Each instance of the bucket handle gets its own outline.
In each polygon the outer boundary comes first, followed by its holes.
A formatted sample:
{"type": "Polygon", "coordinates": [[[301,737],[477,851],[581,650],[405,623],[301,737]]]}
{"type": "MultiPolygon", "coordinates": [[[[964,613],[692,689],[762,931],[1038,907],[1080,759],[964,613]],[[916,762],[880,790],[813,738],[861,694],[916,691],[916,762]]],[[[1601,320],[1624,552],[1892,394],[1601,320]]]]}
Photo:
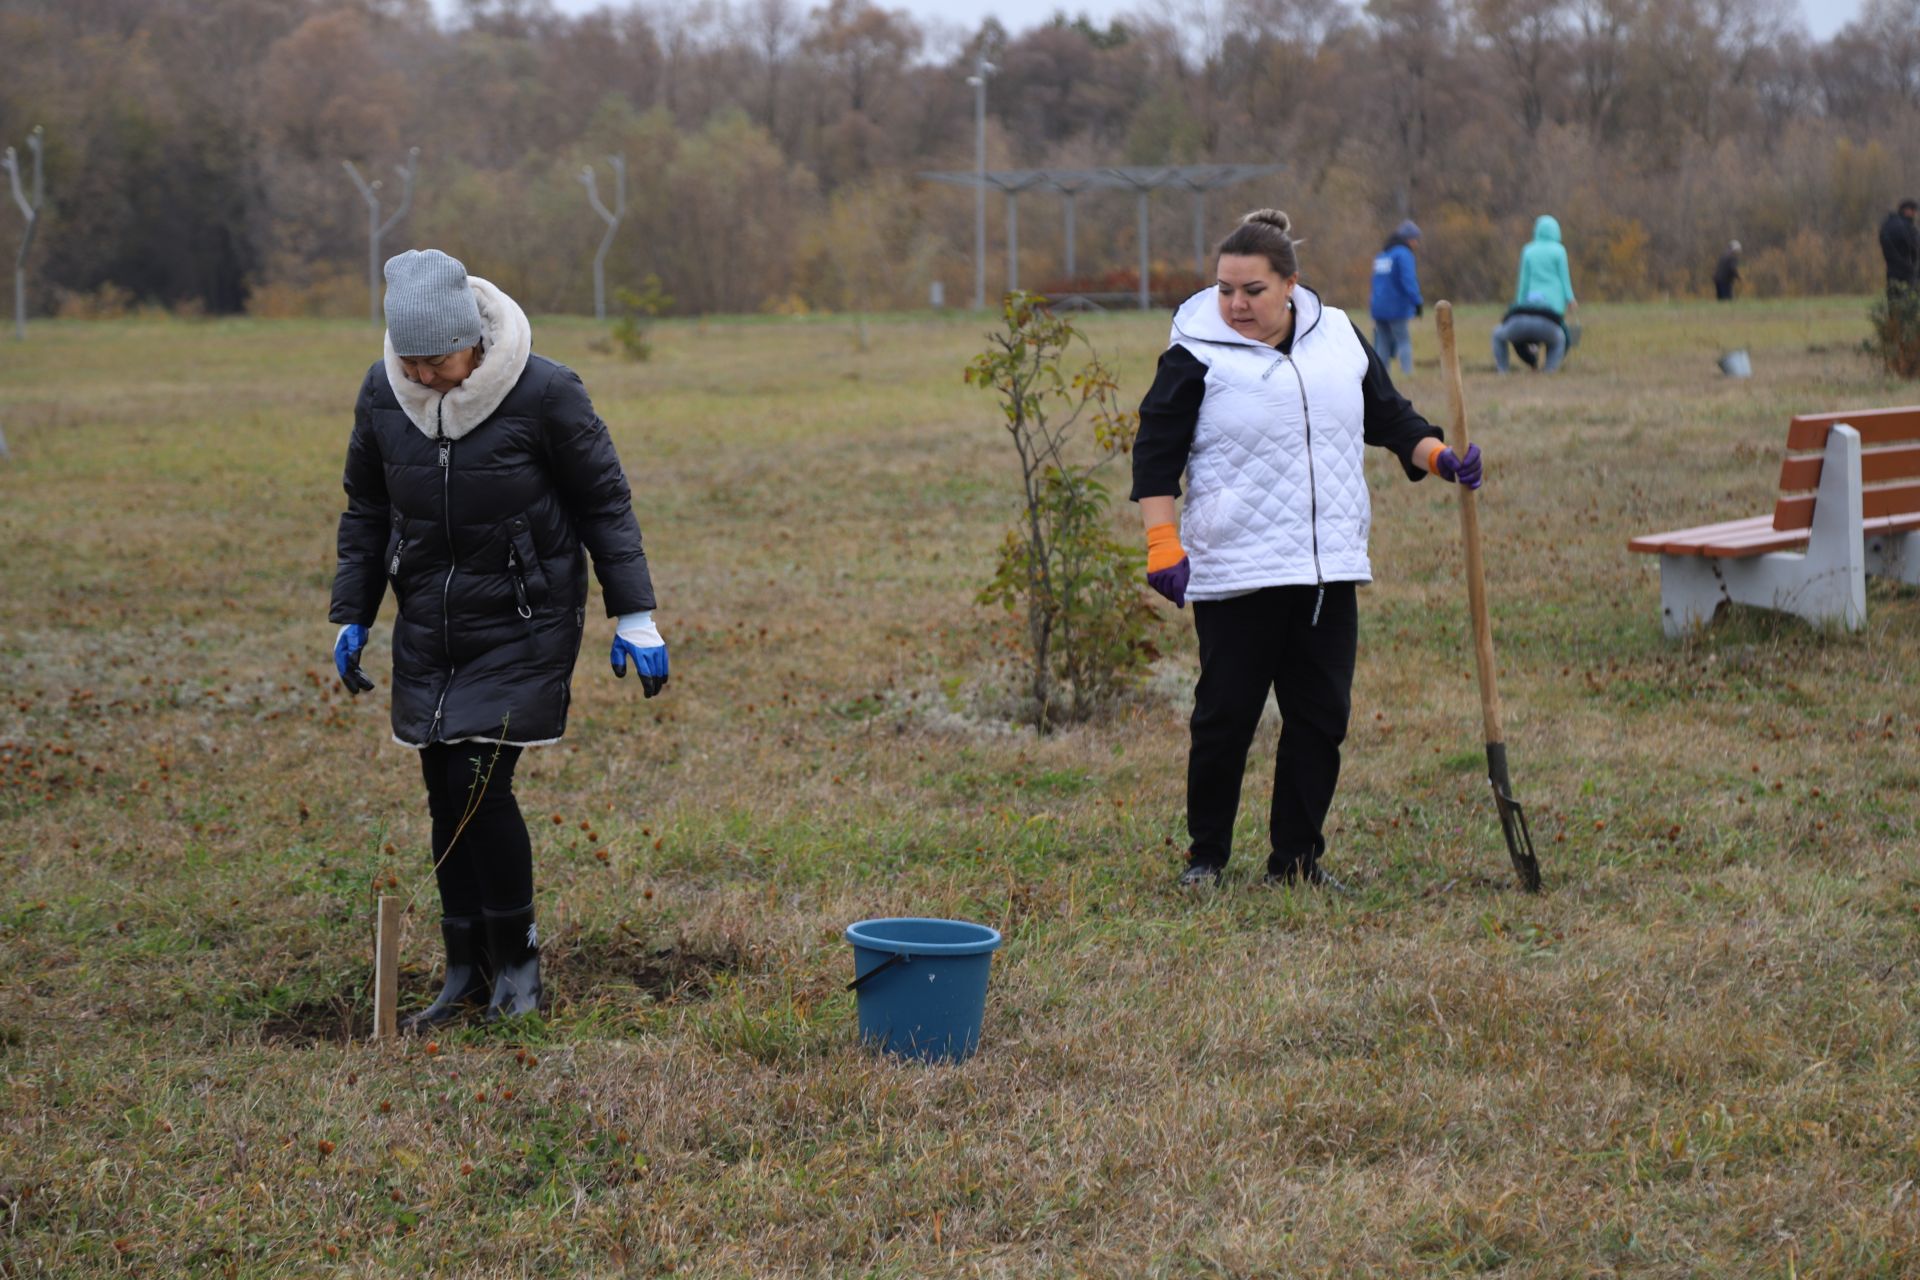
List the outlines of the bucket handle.
{"type": "Polygon", "coordinates": [[[846,985],[846,991],[856,991],[879,974],[897,964],[911,963],[911,956],[906,953],[896,953],[846,985]]]}

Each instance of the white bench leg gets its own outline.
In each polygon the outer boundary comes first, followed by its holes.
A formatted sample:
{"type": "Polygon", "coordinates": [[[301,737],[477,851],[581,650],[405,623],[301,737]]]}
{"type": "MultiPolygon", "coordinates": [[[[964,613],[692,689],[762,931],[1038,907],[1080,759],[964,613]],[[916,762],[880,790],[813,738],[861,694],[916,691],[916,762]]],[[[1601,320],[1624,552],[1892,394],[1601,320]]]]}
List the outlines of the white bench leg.
{"type": "MultiPolygon", "coordinates": [[[[1838,623],[1850,631],[1864,628],[1866,616],[1865,579],[1869,566],[1869,545],[1864,533],[1860,435],[1844,423],[1829,430],[1806,552],[1776,552],[1731,558],[1662,554],[1661,563],[1663,630],[1671,638],[1709,622],[1723,601],[1793,613],[1818,626],[1838,623]]],[[[1872,554],[1876,570],[1920,586],[1920,533],[1875,539],[1872,554]]]]}
{"type": "Polygon", "coordinates": [[[1866,544],[1866,572],[1870,575],[1892,578],[1906,585],[1920,585],[1920,531],[1870,537],[1866,544]]]}
{"type": "Polygon", "coordinates": [[[1700,556],[1662,554],[1660,561],[1662,621],[1665,636],[1674,638],[1710,622],[1720,605],[1730,598],[1714,562],[1700,556]]]}
{"type": "Polygon", "coordinates": [[[1851,426],[1837,425],[1829,431],[1806,552],[1779,552],[1719,562],[1731,600],[1792,613],[1818,626],[1837,622],[1848,630],[1861,630],[1866,619],[1865,586],[1866,561],[1859,433],[1851,426]]]}

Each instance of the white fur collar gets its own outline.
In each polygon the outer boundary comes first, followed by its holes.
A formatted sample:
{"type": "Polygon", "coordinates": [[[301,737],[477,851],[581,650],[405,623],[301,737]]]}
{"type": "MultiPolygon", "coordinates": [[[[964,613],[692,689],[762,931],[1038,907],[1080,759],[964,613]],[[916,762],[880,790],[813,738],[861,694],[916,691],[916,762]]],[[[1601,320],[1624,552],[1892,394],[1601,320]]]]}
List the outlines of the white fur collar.
{"type": "Polygon", "coordinates": [[[457,440],[486,420],[518,382],[531,351],[531,327],[520,306],[488,280],[468,276],[483,325],[484,351],[482,362],[466,380],[443,395],[405,378],[389,336],[384,339],[384,363],[393,392],[410,420],[430,439],[439,434],[457,440]]]}

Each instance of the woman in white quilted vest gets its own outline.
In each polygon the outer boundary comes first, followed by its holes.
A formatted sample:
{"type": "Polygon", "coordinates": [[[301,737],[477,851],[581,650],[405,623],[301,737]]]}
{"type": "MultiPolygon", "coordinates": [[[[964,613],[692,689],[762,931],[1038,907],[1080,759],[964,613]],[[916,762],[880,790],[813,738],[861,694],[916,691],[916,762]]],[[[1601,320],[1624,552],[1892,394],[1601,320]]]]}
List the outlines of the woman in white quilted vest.
{"type": "Polygon", "coordinates": [[[1371,511],[1363,464],[1364,445],[1389,448],[1415,482],[1430,473],[1477,489],[1482,473],[1477,446],[1461,458],[1393,386],[1382,361],[1347,316],[1301,284],[1289,217],[1277,210],[1248,214],[1217,249],[1217,283],[1180,306],[1152,386],[1141,406],[1131,489],[1146,528],[1149,584],[1179,607],[1192,600],[1200,661],[1188,765],[1188,853],[1181,886],[1216,885],[1227,863],[1247,756],[1270,689],[1282,716],[1269,827],[1266,884],[1336,884],[1319,864],[1348,721],[1357,642],[1357,586],[1372,580],[1367,548],[1371,511]],[[1183,519],[1175,512],[1183,470],[1188,482],[1183,519]]]}

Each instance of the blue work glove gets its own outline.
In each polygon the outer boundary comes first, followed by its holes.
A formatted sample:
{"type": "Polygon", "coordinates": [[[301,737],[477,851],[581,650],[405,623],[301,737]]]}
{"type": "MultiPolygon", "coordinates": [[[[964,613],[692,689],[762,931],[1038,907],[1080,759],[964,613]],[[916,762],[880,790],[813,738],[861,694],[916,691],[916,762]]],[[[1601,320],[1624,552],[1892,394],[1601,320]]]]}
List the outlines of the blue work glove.
{"type": "Polygon", "coordinates": [[[359,665],[360,656],[366,646],[368,638],[367,628],[359,624],[345,624],[338,634],[334,648],[334,661],[342,682],[352,696],[375,688],[373,682],[363,673],[359,665]]]}
{"type": "Polygon", "coordinates": [[[666,645],[648,611],[619,617],[610,653],[610,663],[616,677],[625,678],[628,659],[632,659],[645,696],[651,698],[660,692],[668,682],[668,653],[666,645]]]}
{"type": "Polygon", "coordinates": [[[1470,444],[1463,459],[1450,448],[1444,449],[1434,457],[1434,473],[1444,480],[1465,485],[1468,489],[1477,490],[1483,483],[1481,453],[1478,444],[1470,444]]]}

